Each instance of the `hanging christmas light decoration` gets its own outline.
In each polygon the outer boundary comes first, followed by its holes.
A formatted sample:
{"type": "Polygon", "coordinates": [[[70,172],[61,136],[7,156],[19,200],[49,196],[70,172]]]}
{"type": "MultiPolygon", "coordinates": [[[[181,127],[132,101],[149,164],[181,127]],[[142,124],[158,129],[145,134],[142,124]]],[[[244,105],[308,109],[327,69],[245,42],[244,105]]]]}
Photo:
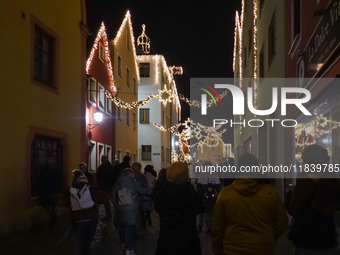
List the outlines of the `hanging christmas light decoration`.
{"type": "Polygon", "coordinates": [[[105,56],[105,60],[108,67],[109,76],[110,80],[110,85],[112,89],[112,93],[115,94],[117,91],[117,89],[114,82],[114,78],[112,68],[110,56],[109,44],[108,42],[107,35],[104,23],[103,21],[98,32],[92,48],[90,54],[89,58],[87,59],[86,68],[86,73],[90,75],[90,68],[94,57],[98,49],[99,43],[102,38],[103,40],[105,56]]]}
{"type": "Polygon", "coordinates": [[[149,38],[146,34],[145,31],[146,26],[144,23],[142,26],[142,33],[137,39],[137,45],[141,47],[144,54],[149,54],[150,52],[150,44],[151,40],[149,38]]]}
{"type": "MultiPolygon", "coordinates": [[[[180,100],[185,102],[189,104],[189,106],[198,107],[196,108],[201,108],[201,102],[200,102],[196,100],[191,100],[180,94],[179,97],[180,100]]],[[[226,91],[221,94],[219,94],[219,98],[216,95],[215,100],[218,100],[223,98],[229,93],[226,91]]],[[[207,101],[207,108],[211,107],[215,104],[214,103],[213,99],[211,99],[207,101]]]]}
{"type": "Polygon", "coordinates": [[[165,84],[163,90],[158,90],[159,94],[156,96],[154,97],[157,97],[159,102],[163,104],[164,107],[168,106],[167,105],[167,103],[171,103],[173,100],[175,96],[172,92],[172,90],[171,89],[167,89],[167,87],[165,84]]]}
{"type": "Polygon", "coordinates": [[[181,66],[170,66],[168,67],[171,74],[174,75],[183,75],[183,67],[181,66]]]}
{"type": "Polygon", "coordinates": [[[314,111],[313,118],[310,122],[306,123],[298,123],[298,124],[295,128],[295,132],[296,146],[299,147],[307,146],[315,143],[315,140],[319,139],[319,138],[332,132],[332,130],[337,129],[340,127],[340,123],[339,121],[331,120],[326,117],[322,114],[318,114],[316,108],[314,111]],[[301,143],[299,142],[300,138],[304,141],[301,143]],[[313,141],[309,141],[311,137],[313,137],[313,141]]]}

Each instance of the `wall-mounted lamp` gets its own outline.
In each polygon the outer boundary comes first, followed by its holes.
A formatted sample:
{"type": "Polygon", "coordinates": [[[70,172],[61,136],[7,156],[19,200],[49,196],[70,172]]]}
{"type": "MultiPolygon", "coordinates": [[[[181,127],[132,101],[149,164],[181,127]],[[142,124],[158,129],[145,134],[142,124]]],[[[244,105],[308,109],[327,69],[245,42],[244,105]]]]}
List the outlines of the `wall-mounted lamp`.
{"type": "Polygon", "coordinates": [[[97,123],[95,124],[88,124],[88,129],[92,129],[96,127],[96,126],[100,124],[100,123],[103,119],[103,113],[97,110],[94,114],[94,118],[97,123]]]}

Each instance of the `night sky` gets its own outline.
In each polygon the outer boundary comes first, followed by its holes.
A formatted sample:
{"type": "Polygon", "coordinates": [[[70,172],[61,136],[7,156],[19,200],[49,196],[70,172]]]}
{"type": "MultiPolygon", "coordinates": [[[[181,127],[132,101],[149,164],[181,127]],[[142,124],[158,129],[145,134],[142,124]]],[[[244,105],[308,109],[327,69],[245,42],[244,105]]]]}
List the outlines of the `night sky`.
{"type": "MultiPolygon", "coordinates": [[[[130,10],[134,32],[135,40],[141,34],[142,28],[142,24],[146,24],[146,33],[151,40],[151,54],[157,54],[164,55],[168,65],[175,65],[182,66],[184,70],[184,75],[175,77],[178,90],[179,93],[189,97],[190,95],[190,78],[197,77],[233,77],[232,66],[234,35],[235,12],[239,7],[241,1],[198,1],[194,2],[184,1],[142,1],[87,0],[88,26],[92,32],[87,41],[88,48],[87,52],[90,52],[101,22],[104,21],[107,31],[109,39],[113,39],[119,28],[127,10],[130,10]]],[[[188,104],[182,103],[182,119],[189,117],[190,110],[188,104]]],[[[224,142],[233,142],[233,137],[232,128],[228,128],[228,132],[224,137],[224,142]]],[[[231,97],[228,96],[223,99],[223,103],[232,104],[231,97]]]]}

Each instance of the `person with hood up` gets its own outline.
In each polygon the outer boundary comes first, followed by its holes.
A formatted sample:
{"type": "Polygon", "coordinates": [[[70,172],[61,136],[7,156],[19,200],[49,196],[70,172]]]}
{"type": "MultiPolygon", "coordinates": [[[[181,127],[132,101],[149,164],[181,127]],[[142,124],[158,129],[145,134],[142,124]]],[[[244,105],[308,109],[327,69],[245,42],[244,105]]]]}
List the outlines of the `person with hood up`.
{"type": "Polygon", "coordinates": [[[123,251],[127,250],[126,251],[126,255],[134,255],[133,249],[136,231],[136,227],[138,216],[139,209],[138,207],[137,194],[146,194],[148,190],[139,185],[135,179],[134,170],[130,168],[126,168],[123,172],[123,174],[117,181],[112,191],[111,198],[112,202],[115,206],[118,226],[118,231],[123,251]]]}
{"type": "MultiPolygon", "coordinates": [[[[286,194],[287,201],[286,202],[287,211],[293,218],[290,230],[289,237],[293,242],[295,255],[311,254],[334,255],[340,253],[336,248],[337,244],[337,234],[334,219],[334,213],[340,199],[340,188],[339,179],[326,179],[323,173],[313,173],[309,172],[298,179],[292,195],[286,194]]],[[[312,164],[317,165],[329,164],[329,158],[327,150],[318,145],[314,144],[305,148],[302,154],[303,163],[310,165],[312,164]]]]}
{"type": "MultiPolygon", "coordinates": [[[[262,183],[259,179],[255,179],[253,175],[248,177],[238,178],[229,186],[223,188],[219,195],[215,205],[213,215],[211,239],[212,243],[212,250],[215,255],[241,255],[248,254],[275,255],[275,241],[286,231],[288,224],[288,217],[282,201],[277,192],[272,186],[262,183]]],[[[258,159],[253,155],[248,153],[241,156],[238,161],[238,170],[242,166],[259,166],[258,159]]]]}
{"type": "Polygon", "coordinates": [[[196,225],[196,215],[202,213],[205,209],[203,201],[199,194],[189,182],[189,177],[188,166],[182,162],[174,162],[169,168],[167,172],[167,180],[162,189],[155,194],[155,209],[160,217],[160,230],[157,245],[156,255],[202,255],[201,250],[200,241],[196,225]]]}

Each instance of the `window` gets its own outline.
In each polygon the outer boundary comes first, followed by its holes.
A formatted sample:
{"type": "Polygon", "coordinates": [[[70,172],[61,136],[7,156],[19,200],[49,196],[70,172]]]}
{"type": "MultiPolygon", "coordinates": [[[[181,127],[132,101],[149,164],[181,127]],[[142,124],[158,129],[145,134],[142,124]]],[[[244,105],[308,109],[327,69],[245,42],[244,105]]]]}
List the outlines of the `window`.
{"type": "Polygon", "coordinates": [[[133,126],[134,130],[136,130],[137,124],[136,117],[136,113],[133,113],[133,126]]]}
{"type": "Polygon", "coordinates": [[[243,52],[243,63],[244,69],[246,67],[247,63],[247,57],[246,53],[247,55],[247,51],[246,47],[244,47],[243,52]]]}
{"type": "Polygon", "coordinates": [[[133,154],[133,162],[136,162],[136,154],[133,154]]]}
{"type": "Polygon", "coordinates": [[[58,175],[60,186],[61,188],[63,183],[62,181],[63,173],[63,149],[61,143],[59,139],[37,135],[33,139],[31,146],[31,174],[30,172],[31,180],[30,178],[31,186],[31,198],[39,196],[37,184],[39,179],[40,174],[43,169],[43,167],[47,164],[49,156],[52,156],[58,169],[58,175]]]}
{"type": "Polygon", "coordinates": [[[252,51],[253,43],[253,33],[252,29],[249,29],[248,34],[248,57],[252,51]]]}
{"type": "Polygon", "coordinates": [[[130,51],[130,35],[128,30],[126,33],[126,46],[128,51],[130,51]]]}
{"type": "Polygon", "coordinates": [[[104,47],[100,41],[99,43],[99,58],[103,63],[105,59],[105,54],[104,47]]]}
{"type": "Polygon", "coordinates": [[[292,26],[293,32],[293,41],[295,37],[301,33],[301,0],[292,0],[293,17],[293,22],[292,26]]]}
{"type": "Polygon", "coordinates": [[[215,151],[215,147],[212,147],[212,151],[215,151]]]}
{"type": "Polygon", "coordinates": [[[262,12],[265,0],[260,0],[260,15],[262,12]]]}
{"type": "Polygon", "coordinates": [[[97,95],[96,80],[92,78],[91,78],[89,79],[88,80],[88,100],[92,105],[96,106],[97,99],[97,95]]]}
{"type": "Polygon", "coordinates": [[[161,159],[163,162],[165,157],[164,156],[164,146],[161,146],[161,159]]]}
{"type": "Polygon", "coordinates": [[[117,159],[120,161],[118,162],[122,162],[122,152],[123,151],[119,150],[117,152],[117,159]]]}
{"type": "Polygon", "coordinates": [[[133,78],[133,84],[134,94],[136,97],[137,93],[137,89],[136,78],[133,78]]]}
{"type": "Polygon", "coordinates": [[[218,151],[221,151],[221,147],[218,147],[218,151]]]}
{"type": "MultiPolygon", "coordinates": [[[[110,115],[112,115],[112,102],[110,98],[109,100],[109,98],[105,96],[106,100],[106,113],[110,115]]],[[[108,90],[107,93],[109,93],[108,90]]]]}
{"type": "Polygon", "coordinates": [[[268,28],[268,66],[270,66],[273,61],[274,58],[276,53],[276,49],[275,26],[275,11],[272,17],[270,24],[268,28]]]}
{"type": "Polygon", "coordinates": [[[89,162],[88,166],[90,171],[96,171],[97,167],[97,155],[96,150],[97,152],[96,143],[96,142],[91,140],[89,143],[88,158],[89,162]]]}
{"type": "Polygon", "coordinates": [[[121,121],[122,119],[122,108],[121,107],[117,107],[118,115],[117,113],[118,119],[119,120],[121,121]]]}
{"type": "Polygon", "coordinates": [[[126,123],[129,127],[130,126],[130,122],[129,118],[130,114],[130,110],[128,109],[126,109],[126,123]]]}
{"type": "Polygon", "coordinates": [[[167,127],[170,127],[170,120],[168,116],[166,116],[166,123],[165,123],[167,127]]]}
{"type": "Polygon", "coordinates": [[[162,111],[161,116],[161,123],[163,127],[164,125],[164,111],[162,111]]]}
{"type": "Polygon", "coordinates": [[[122,60],[120,56],[118,54],[118,75],[121,79],[122,77],[122,60]]]}
{"type": "Polygon", "coordinates": [[[151,145],[142,145],[142,160],[151,160],[151,145]]]}
{"type": "Polygon", "coordinates": [[[126,84],[129,89],[130,87],[130,71],[127,67],[126,72],[126,81],[127,79],[126,84]]]}
{"type": "Polygon", "coordinates": [[[149,118],[150,110],[151,109],[145,108],[141,108],[140,111],[140,124],[149,124],[150,122],[149,118]]]}
{"type": "Polygon", "coordinates": [[[106,150],[105,155],[107,155],[108,159],[109,162],[112,163],[112,147],[108,145],[106,145],[105,148],[106,150]]]}
{"type": "Polygon", "coordinates": [[[35,79],[44,84],[51,87],[56,87],[54,80],[54,71],[56,63],[54,63],[54,57],[55,39],[48,33],[39,26],[35,24],[34,55],[34,79],[35,79]]]}
{"type": "Polygon", "coordinates": [[[101,158],[104,154],[105,156],[105,149],[104,144],[97,142],[98,149],[97,150],[97,170],[98,168],[101,164],[101,158]]]}
{"type": "Polygon", "coordinates": [[[166,162],[170,162],[170,151],[167,147],[166,150],[166,162]]]}
{"type": "Polygon", "coordinates": [[[150,63],[141,63],[139,64],[140,72],[140,77],[150,77],[150,63]]]}
{"type": "Polygon", "coordinates": [[[99,82],[98,85],[98,93],[99,91],[98,100],[98,108],[102,110],[103,112],[105,109],[105,102],[106,98],[105,93],[105,89],[99,82]]]}
{"type": "Polygon", "coordinates": [[[260,52],[259,59],[259,75],[261,81],[264,77],[265,73],[265,68],[264,53],[264,45],[263,45],[260,52]]]}

